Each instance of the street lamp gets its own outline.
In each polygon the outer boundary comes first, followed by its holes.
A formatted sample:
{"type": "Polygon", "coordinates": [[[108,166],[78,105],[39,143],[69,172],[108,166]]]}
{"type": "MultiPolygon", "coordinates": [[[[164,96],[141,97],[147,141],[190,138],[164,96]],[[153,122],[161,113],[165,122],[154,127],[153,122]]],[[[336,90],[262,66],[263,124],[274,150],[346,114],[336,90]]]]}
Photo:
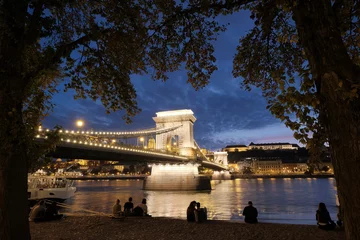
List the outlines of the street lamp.
{"type": "Polygon", "coordinates": [[[143,148],[144,146],[144,137],[140,137],[140,143],[141,141],[143,148]]]}
{"type": "Polygon", "coordinates": [[[82,120],[77,120],[76,123],[76,125],[78,129],[78,133],[80,133],[81,126],[82,128],[84,125],[84,121],[82,120]]]}
{"type": "Polygon", "coordinates": [[[82,120],[77,120],[76,123],[77,127],[80,128],[84,126],[84,121],[82,120]]]}

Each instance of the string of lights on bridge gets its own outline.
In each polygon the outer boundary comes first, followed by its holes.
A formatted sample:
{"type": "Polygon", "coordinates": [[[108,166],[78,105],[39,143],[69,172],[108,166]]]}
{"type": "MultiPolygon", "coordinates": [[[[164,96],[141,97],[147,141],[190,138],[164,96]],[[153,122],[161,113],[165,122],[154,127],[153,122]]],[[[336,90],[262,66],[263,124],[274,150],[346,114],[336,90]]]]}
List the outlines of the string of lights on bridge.
{"type": "MultiPolygon", "coordinates": [[[[156,153],[156,152],[137,149],[122,147],[111,145],[98,143],[94,143],[86,141],[81,141],[77,140],[69,139],[64,140],[62,137],[60,141],[69,143],[80,144],[96,147],[108,148],[112,149],[130,151],[145,153],[147,153],[160,156],[170,156],[177,157],[182,159],[186,159],[187,158],[177,156],[172,154],[156,153]]],[[[60,128],[59,133],[76,134],[98,134],[103,135],[110,134],[108,135],[120,134],[124,134],[128,133],[132,134],[137,133],[145,133],[143,132],[96,132],[80,131],[74,132],[76,131],[62,130],[60,128]]],[[[43,129],[39,128],[39,132],[49,132],[54,130],[47,129],[43,129]]],[[[46,136],[42,137],[39,133],[36,137],[37,138],[42,138],[47,139],[48,137],[46,136]]],[[[209,159],[200,151],[204,158],[209,161],[209,159]]],[[[196,144],[199,150],[200,149],[198,145],[196,144]]]]}
{"type": "MultiPolygon", "coordinates": [[[[72,134],[79,134],[98,135],[119,135],[134,134],[132,135],[139,134],[148,134],[153,132],[162,131],[166,131],[175,129],[181,127],[179,126],[174,126],[174,127],[159,129],[152,129],[140,131],[122,132],[114,132],[96,131],[83,131],[65,130],[61,130],[63,129],[58,130],[59,133],[72,134]]],[[[39,128],[38,131],[40,132],[44,131],[45,132],[50,132],[55,130],[45,129],[39,128]]]]}
{"type": "MultiPolygon", "coordinates": [[[[91,146],[93,147],[106,148],[117,150],[122,150],[136,152],[149,154],[159,156],[163,156],[167,157],[172,156],[173,158],[177,158],[183,160],[187,160],[187,158],[170,154],[158,153],[156,152],[143,150],[130,148],[124,147],[116,146],[105,144],[101,144],[84,141],[81,141],[69,139],[61,139],[62,142],[70,143],[75,144],[91,146]]],[[[39,135],[37,135],[36,138],[43,138],[40,135],[39,135]]],[[[47,136],[45,136],[44,138],[47,139],[47,136]]]]}
{"type": "MultiPolygon", "coordinates": [[[[147,130],[140,131],[124,132],[116,132],[94,131],[84,131],[64,130],[60,129],[58,130],[44,129],[39,126],[38,132],[48,132],[57,131],[63,134],[74,134],[79,135],[77,134],[96,135],[136,135],[142,135],[151,133],[155,132],[170,131],[175,130],[183,125],[178,125],[180,126],[175,126],[167,128],[157,129],[155,128],[147,130]]],[[[188,160],[186,157],[178,156],[171,154],[160,153],[152,151],[136,149],[111,145],[108,144],[94,143],[86,141],[82,141],[68,138],[66,140],[62,138],[61,139],[62,142],[89,146],[94,147],[104,148],[116,150],[121,151],[127,151],[136,152],[153,155],[154,156],[162,156],[167,157],[171,156],[171,157],[183,160],[188,160]]],[[[201,155],[204,157],[206,161],[214,165],[218,165],[209,159],[200,151],[201,155]]],[[[39,133],[35,138],[42,138],[47,139],[47,136],[41,136],[39,133]]],[[[199,145],[195,142],[197,148],[200,150],[199,145]]]]}

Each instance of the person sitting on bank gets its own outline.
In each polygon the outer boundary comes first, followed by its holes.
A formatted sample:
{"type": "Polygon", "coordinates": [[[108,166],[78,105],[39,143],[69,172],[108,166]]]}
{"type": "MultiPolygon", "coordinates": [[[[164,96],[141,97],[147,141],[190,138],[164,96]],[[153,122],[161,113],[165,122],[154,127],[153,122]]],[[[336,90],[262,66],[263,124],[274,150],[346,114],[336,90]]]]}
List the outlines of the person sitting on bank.
{"type": "Polygon", "coordinates": [[[196,208],[194,212],[195,214],[195,221],[198,222],[202,222],[207,220],[207,209],[205,208],[201,208],[200,202],[197,202],[196,204],[196,208]]]}
{"type": "Polygon", "coordinates": [[[134,206],[132,202],[132,197],[131,197],[127,200],[129,201],[125,203],[124,206],[124,213],[127,215],[129,215],[133,213],[133,210],[134,206]]]}
{"type": "Polygon", "coordinates": [[[321,202],[320,201],[318,208],[318,209],[316,212],[316,216],[317,224],[320,229],[327,230],[334,230],[336,226],[336,225],[334,221],[333,222],[328,211],[325,204],[321,202]]]}
{"type": "Polygon", "coordinates": [[[257,218],[258,214],[257,210],[253,205],[252,201],[249,201],[247,206],[244,208],[243,213],[242,215],[245,216],[245,222],[248,223],[256,223],[258,222],[257,218]]]}
{"type": "Polygon", "coordinates": [[[30,213],[29,220],[30,221],[38,222],[40,221],[44,221],[47,219],[45,218],[46,208],[45,201],[43,200],[42,199],[39,203],[34,206],[30,213]]]}
{"type": "Polygon", "coordinates": [[[121,200],[117,199],[115,205],[114,203],[112,213],[114,217],[117,217],[121,215],[121,208],[120,201],[121,200]]]}
{"type": "Polygon", "coordinates": [[[53,202],[46,208],[45,217],[48,220],[57,220],[62,218],[63,216],[63,214],[59,214],[57,208],[57,204],[55,201],[53,202]]]}
{"type": "Polygon", "coordinates": [[[195,222],[196,219],[195,218],[196,205],[197,205],[196,201],[192,201],[192,203],[191,201],[187,209],[187,221],[190,222],[195,222]]]}
{"type": "Polygon", "coordinates": [[[142,201],[142,203],[138,205],[138,206],[134,208],[134,215],[137,216],[151,216],[149,215],[148,214],[148,208],[146,204],[146,200],[145,197],[142,201]]]}

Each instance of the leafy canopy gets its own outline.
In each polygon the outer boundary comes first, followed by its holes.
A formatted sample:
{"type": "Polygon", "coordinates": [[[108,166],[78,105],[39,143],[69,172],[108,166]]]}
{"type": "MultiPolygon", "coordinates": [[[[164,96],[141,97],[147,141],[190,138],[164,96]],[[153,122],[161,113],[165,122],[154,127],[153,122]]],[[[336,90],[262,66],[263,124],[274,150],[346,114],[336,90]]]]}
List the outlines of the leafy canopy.
{"type": "MultiPolygon", "coordinates": [[[[130,80],[131,74],[150,74],[153,79],[167,81],[166,73],[177,70],[184,61],[188,73],[188,81],[197,89],[206,85],[211,74],[216,68],[213,53],[214,49],[211,43],[222,28],[213,20],[208,20],[209,14],[181,12],[186,4],[182,3],[178,4],[174,1],[119,1],[115,0],[99,1],[79,1],[65,0],[40,1],[42,0],[24,1],[17,0],[26,5],[22,12],[16,14],[26,16],[24,34],[26,41],[22,63],[26,66],[25,70],[26,80],[30,78],[30,92],[26,92],[28,99],[30,95],[33,101],[27,106],[37,105],[41,94],[41,101],[49,100],[44,94],[51,86],[56,86],[67,76],[70,80],[66,83],[66,90],[73,89],[77,92],[75,98],[83,98],[100,99],[108,111],[125,110],[124,120],[130,121],[130,117],[139,112],[136,101],[136,93],[130,80]]],[[[51,96],[55,88],[52,87],[46,96],[51,96]]]]}
{"type": "MultiPolygon", "coordinates": [[[[218,24],[216,16],[232,14],[241,10],[250,11],[254,24],[253,29],[240,39],[234,59],[233,76],[243,78],[242,86],[249,90],[254,86],[262,89],[264,95],[268,101],[268,107],[274,115],[284,121],[287,126],[296,131],[295,136],[303,143],[310,142],[309,133],[313,133],[313,137],[323,136],[323,128],[319,118],[319,107],[320,101],[314,76],[304,44],[300,41],[293,15],[298,1],[272,0],[200,0],[179,1],[163,0],[131,0],[127,1],[107,0],[98,1],[78,0],[53,0],[49,1],[35,0],[13,0],[17,4],[2,3],[2,18],[9,20],[0,26],[2,47],[9,43],[21,45],[18,61],[22,80],[26,89],[24,99],[26,99],[25,109],[32,114],[25,114],[36,119],[51,109],[50,99],[57,86],[67,77],[66,89],[75,89],[77,98],[100,99],[108,111],[125,110],[124,119],[129,122],[133,116],[140,111],[136,102],[136,93],[130,80],[131,74],[148,74],[155,80],[168,80],[166,74],[185,66],[188,72],[188,82],[196,89],[203,87],[208,83],[211,75],[217,68],[215,62],[213,42],[220,31],[224,31],[225,27],[218,24]],[[14,30],[10,20],[16,20],[19,24],[23,41],[18,41],[19,33],[14,30]]],[[[337,25],[341,32],[345,46],[354,63],[359,64],[359,4],[352,1],[329,1],[328,5],[336,12],[337,25]]],[[[344,97],[350,100],[358,97],[358,86],[354,85],[344,91],[344,97]]],[[[6,51],[1,51],[0,60],[4,60],[6,51]]],[[[340,91],[343,84],[339,84],[340,91]]]]}

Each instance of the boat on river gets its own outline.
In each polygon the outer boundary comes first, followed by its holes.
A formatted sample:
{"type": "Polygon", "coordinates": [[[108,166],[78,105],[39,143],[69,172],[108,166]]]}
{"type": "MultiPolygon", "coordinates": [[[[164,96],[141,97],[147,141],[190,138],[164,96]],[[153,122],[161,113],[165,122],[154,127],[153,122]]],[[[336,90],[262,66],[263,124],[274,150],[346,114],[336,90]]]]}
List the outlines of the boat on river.
{"type": "Polygon", "coordinates": [[[74,196],[76,189],[73,185],[74,181],[61,176],[55,176],[33,175],[28,175],[28,200],[33,201],[44,199],[48,199],[56,201],[63,202],[68,199],[74,196]]]}

